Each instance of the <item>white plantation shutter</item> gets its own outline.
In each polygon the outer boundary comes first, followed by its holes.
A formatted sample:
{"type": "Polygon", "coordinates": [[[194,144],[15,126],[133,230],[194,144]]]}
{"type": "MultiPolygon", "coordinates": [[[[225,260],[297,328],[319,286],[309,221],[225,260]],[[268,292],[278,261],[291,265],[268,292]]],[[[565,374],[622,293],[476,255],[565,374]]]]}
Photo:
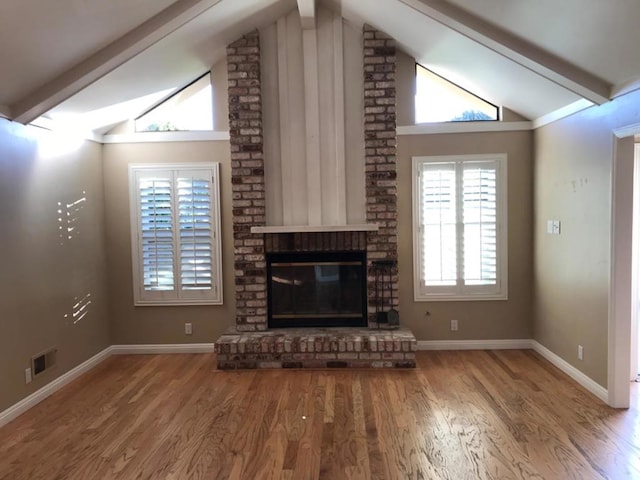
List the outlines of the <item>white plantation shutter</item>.
{"type": "Polygon", "coordinates": [[[466,162],[462,165],[463,173],[462,189],[463,205],[463,217],[464,229],[463,233],[464,245],[463,253],[464,257],[464,265],[463,280],[466,285],[495,285],[498,280],[497,273],[497,167],[496,161],[486,161],[482,162],[466,162]]]}
{"type": "Polygon", "coordinates": [[[422,257],[423,278],[427,285],[455,285],[457,276],[456,252],[457,248],[456,233],[456,181],[454,165],[438,164],[423,164],[421,174],[420,202],[422,206],[420,227],[422,231],[420,246],[422,257]]]}
{"type": "Polygon", "coordinates": [[[213,236],[211,199],[212,195],[211,176],[204,172],[179,172],[178,182],[179,233],[180,279],[183,290],[205,290],[213,288],[213,236]]]}
{"type": "Polygon", "coordinates": [[[172,304],[222,304],[219,191],[218,164],[194,165],[159,166],[137,165],[130,166],[130,176],[132,215],[132,246],[134,262],[134,298],[137,305],[172,304]]]}
{"type": "Polygon", "coordinates": [[[154,175],[139,179],[140,226],[141,234],[140,244],[142,265],[143,289],[150,291],[169,291],[174,289],[174,253],[173,238],[174,234],[172,210],[172,180],[170,176],[166,175],[154,175]]]}
{"type": "Polygon", "coordinates": [[[414,294],[416,300],[434,300],[501,299],[506,297],[507,254],[506,249],[506,210],[503,205],[506,191],[506,155],[471,155],[451,157],[415,157],[414,162],[414,294]]]}

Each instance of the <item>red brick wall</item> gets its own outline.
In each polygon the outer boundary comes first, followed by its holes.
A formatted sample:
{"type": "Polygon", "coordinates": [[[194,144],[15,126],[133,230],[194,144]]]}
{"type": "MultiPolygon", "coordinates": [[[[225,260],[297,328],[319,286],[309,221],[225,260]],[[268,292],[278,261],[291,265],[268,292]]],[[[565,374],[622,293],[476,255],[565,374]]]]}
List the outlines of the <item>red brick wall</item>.
{"type": "MultiPolygon", "coordinates": [[[[379,223],[379,232],[369,232],[367,246],[368,273],[369,320],[371,326],[375,309],[373,301],[375,293],[375,279],[372,269],[372,260],[388,260],[397,261],[397,189],[396,166],[396,93],[395,84],[396,58],[395,41],[383,33],[365,24],[363,30],[364,86],[365,174],[366,198],[366,223],[379,223]]],[[[393,269],[391,294],[393,299],[386,297],[383,308],[398,307],[398,277],[397,267],[393,269]]]]}
{"type": "Polygon", "coordinates": [[[236,289],[236,326],[239,331],[263,330],[267,328],[266,311],[266,268],[263,235],[250,233],[251,226],[265,226],[265,195],[263,141],[262,106],[260,76],[260,50],[259,33],[255,31],[242,37],[227,47],[229,122],[231,153],[235,281],[236,289]]]}
{"type": "MultiPolygon", "coordinates": [[[[232,171],[233,219],[236,293],[236,325],[239,332],[267,329],[266,302],[265,240],[263,234],[251,234],[250,227],[265,225],[265,198],[259,32],[253,31],[227,47],[229,118],[232,171]]],[[[364,102],[366,209],[366,223],[379,223],[379,231],[366,233],[368,273],[369,320],[371,326],[375,326],[375,281],[372,264],[375,260],[397,260],[397,215],[395,42],[384,34],[365,24],[363,31],[364,43],[364,102]]],[[[393,272],[391,294],[385,300],[384,309],[398,306],[398,277],[396,267],[393,272]]],[[[324,237],[315,235],[299,236],[299,241],[311,243],[328,241],[330,246],[333,240],[332,233],[324,237]]],[[[281,248],[279,242],[286,237],[272,237],[270,249],[281,248]]],[[[357,241],[361,243],[365,233],[357,233],[357,241]]],[[[346,240],[345,233],[339,237],[346,240]]]]}

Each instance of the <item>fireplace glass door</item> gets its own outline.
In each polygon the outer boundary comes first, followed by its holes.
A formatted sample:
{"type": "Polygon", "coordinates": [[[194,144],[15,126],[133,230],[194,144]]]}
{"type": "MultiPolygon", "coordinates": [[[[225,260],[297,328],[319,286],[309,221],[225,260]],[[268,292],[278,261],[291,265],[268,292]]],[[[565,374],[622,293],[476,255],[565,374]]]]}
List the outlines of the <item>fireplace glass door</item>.
{"type": "Polygon", "coordinates": [[[366,264],[364,252],[314,252],[303,253],[269,254],[267,260],[269,320],[269,327],[336,326],[366,326],[365,308],[366,302],[366,264]]]}

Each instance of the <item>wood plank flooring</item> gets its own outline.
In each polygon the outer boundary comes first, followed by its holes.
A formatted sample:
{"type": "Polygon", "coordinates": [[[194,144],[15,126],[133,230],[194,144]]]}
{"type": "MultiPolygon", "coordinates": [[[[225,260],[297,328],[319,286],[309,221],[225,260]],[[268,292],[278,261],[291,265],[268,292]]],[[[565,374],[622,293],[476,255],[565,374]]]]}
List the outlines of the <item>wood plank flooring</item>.
{"type": "Polygon", "coordinates": [[[640,414],[636,384],[630,410],[614,410],[606,406],[532,351],[507,351],[418,352],[418,369],[408,371],[388,370],[288,370],[225,372],[215,370],[215,354],[114,356],[0,430],[0,479],[14,480],[29,479],[343,479],[640,479],[640,414]]]}

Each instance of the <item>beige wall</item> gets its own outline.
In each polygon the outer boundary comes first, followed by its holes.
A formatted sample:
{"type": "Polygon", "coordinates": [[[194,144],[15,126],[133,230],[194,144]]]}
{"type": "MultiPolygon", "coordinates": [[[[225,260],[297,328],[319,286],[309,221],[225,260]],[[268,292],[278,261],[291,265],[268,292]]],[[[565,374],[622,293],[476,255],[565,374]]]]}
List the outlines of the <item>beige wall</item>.
{"type": "Polygon", "coordinates": [[[397,87],[396,91],[397,105],[397,126],[415,125],[415,79],[416,71],[414,58],[397,49],[396,52],[396,77],[397,87]]]}
{"type": "Polygon", "coordinates": [[[401,323],[411,329],[419,340],[531,339],[532,231],[533,210],[532,205],[532,132],[498,132],[485,133],[422,135],[399,136],[398,145],[398,230],[400,285],[400,307],[401,323]],[[509,297],[508,301],[413,302],[413,247],[411,157],[416,156],[463,154],[480,154],[484,153],[506,153],[508,157],[507,163],[508,179],[508,256],[509,297]],[[450,319],[459,320],[459,330],[455,333],[450,331],[450,319]]]}
{"type": "MultiPolygon", "coordinates": [[[[515,339],[530,338],[532,333],[531,296],[532,274],[532,235],[533,209],[532,203],[533,153],[533,133],[525,131],[515,132],[415,135],[398,136],[398,226],[401,323],[412,329],[418,340],[452,340],[515,339]],[[506,153],[508,157],[507,165],[508,177],[508,259],[509,297],[508,301],[454,302],[414,302],[413,297],[413,250],[411,162],[413,156],[480,154],[485,153],[506,153]],[[459,321],[459,331],[450,332],[450,322],[453,318],[459,321]]],[[[397,59],[397,111],[398,125],[414,125],[415,59],[398,50],[397,59]]]]}
{"type": "MultiPolygon", "coordinates": [[[[615,160],[619,171],[632,171],[633,153],[631,138],[616,142],[612,130],[623,126],[640,122],[640,113],[637,106],[640,101],[640,91],[616,99],[600,107],[594,107],[535,131],[535,212],[534,237],[535,241],[534,266],[534,338],[539,342],[603,386],[607,386],[607,354],[609,302],[609,282],[611,262],[611,199],[612,169],[615,160]],[[561,236],[546,235],[546,221],[550,219],[561,220],[561,236]],[[584,346],[584,361],[577,360],[577,345],[584,346]]],[[[628,194],[618,202],[627,213],[619,219],[630,226],[632,198],[628,194]]],[[[618,188],[631,192],[632,175],[626,174],[618,178],[618,188]]],[[[624,263],[630,265],[631,257],[624,263]]]]}
{"type": "Polygon", "coordinates": [[[104,247],[104,221],[101,146],[95,143],[64,138],[43,130],[0,120],[0,263],[0,397],[0,412],[107,347],[111,344],[108,325],[104,247]],[[24,370],[30,366],[31,356],[51,347],[58,348],[58,365],[26,385],[24,370]],[[77,299],[90,294],[87,316],[72,318],[77,299]],[[74,218],[72,231],[67,231],[67,218],[74,218]],[[66,206],[80,199],[77,211],[66,206]]]}
{"type": "Polygon", "coordinates": [[[218,131],[229,131],[228,106],[228,101],[227,94],[228,86],[226,56],[212,67],[211,72],[212,91],[213,103],[213,130],[218,131]]]}
{"type": "Polygon", "coordinates": [[[234,323],[235,307],[233,272],[233,231],[231,221],[231,199],[229,143],[225,142],[188,142],[168,143],[112,144],[104,146],[104,172],[107,254],[109,269],[108,281],[110,296],[110,308],[113,344],[213,343],[226,328],[234,323]],[[224,280],[224,306],[133,306],[133,294],[129,205],[128,164],[136,163],[211,162],[216,161],[221,163],[221,192],[223,272],[224,280]],[[193,324],[193,335],[184,335],[184,325],[187,321],[193,324]]]}

